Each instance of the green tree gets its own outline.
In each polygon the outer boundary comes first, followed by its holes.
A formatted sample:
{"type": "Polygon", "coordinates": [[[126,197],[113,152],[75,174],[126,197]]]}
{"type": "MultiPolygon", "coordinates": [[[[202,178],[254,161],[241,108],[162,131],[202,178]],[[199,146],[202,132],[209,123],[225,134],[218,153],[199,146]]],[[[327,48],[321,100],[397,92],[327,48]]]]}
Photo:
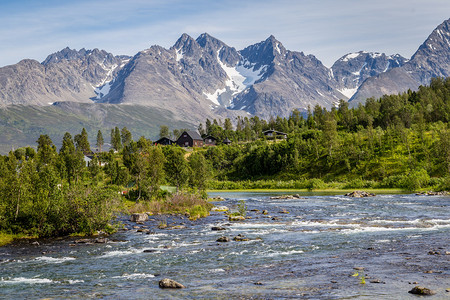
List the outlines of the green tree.
{"type": "Polygon", "coordinates": [[[115,127],[115,128],[111,130],[111,144],[112,148],[116,151],[120,151],[122,148],[121,136],[120,131],[118,127],[115,127]]]}
{"type": "Polygon", "coordinates": [[[147,174],[150,196],[155,197],[160,189],[160,185],[163,181],[165,177],[164,165],[166,160],[162,150],[160,146],[154,147],[147,147],[148,155],[148,165],[147,174]]]}
{"type": "Polygon", "coordinates": [[[185,185],[188,179],[189,172],[189,168],[187,162],[184,157],[186,152],[182,149],[178,147],[164,147],[164,152],[166,160],[164,168],[166,174],[166,178],[170,184],[172,184],[177,187],[177,192],[185,185]]]}
{"type": "Polygon", "coordinates": [[[102,130],[98,130],[96,141],[96,145],[98,149],[99,152],[102,152],[102,149],[104,144],[104,140],[103,135],[101,131],[102,130]]]}
{"type": "Polygon", "coordinates": [[[161,138],[165,137],[169,137],[169,127],[165,125],[161,125],[160,128],[159,137],[161,138]]]}
{"type": "Polygon", "coordinates": [[[85,128],[83,128],[81,134],[79,134],[75,135],[74,140],[74,141],[76,145],[76,149],[84,153],[85,154],[87,154],[91,152],[89,140],[88,142],[88,136],[87,132],[85,128]]]}
{"type": "Polygon", "coordinates": [[[122,146],[125,146],[129,144],[132,140],[132,136],[131,132],[126,128],[128,127],[123,127],[121,131],[120,135],[122,142],[122,146]]]}
{"type": "Polygon", "coordinates": [[[37,154],[39,161],[41,164],[45,164],[54,163],[56,159],[57,156],[56,147],[48,135],[40,135],[40,136],[37,141],[38,144],[37,149],[37,154]]]}
{"type": "Polygon", "coordinates": [[[207,186],[207,182],[209,178],[209,171],[208,164],[204,156],[201,152],[193,152],[189,157],[189,166],[191,170],[191,174],[189,178],[189,182],[192,187],[196,188],[200,191],[205,191],[207,186]]]}

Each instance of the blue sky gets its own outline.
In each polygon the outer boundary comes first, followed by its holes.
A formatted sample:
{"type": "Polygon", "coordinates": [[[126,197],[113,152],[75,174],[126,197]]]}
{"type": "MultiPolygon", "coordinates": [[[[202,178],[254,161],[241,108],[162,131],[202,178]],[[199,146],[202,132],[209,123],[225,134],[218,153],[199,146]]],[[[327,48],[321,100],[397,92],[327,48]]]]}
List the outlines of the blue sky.
{"type": "Polygon", "coordinates": [[[0,0],[0,66],[16,63],[25,57],[43,61],[47,55],[60,50],[67,46],[71,48],[103,49],[116,55],[123,54],[132,55],[155,44],[168,48],[185,32],[195,38],[205,31],[240,51],[247,46],[264,40],[272,34],[288,49],[314,55],[327,66],[331,66],[334,61],[347,53],[363,50],[393,54],[398,53],[408,58],[414,53],[435,27],[450,17],[450,0],[379,0],[375,1],[353,0],[238,0],[192,0],[188,1],[174,0],[130,0],[126,1],[110,0],[78,0],[74,1],[56,0],[39,1],[31,0],[0,0]]]}

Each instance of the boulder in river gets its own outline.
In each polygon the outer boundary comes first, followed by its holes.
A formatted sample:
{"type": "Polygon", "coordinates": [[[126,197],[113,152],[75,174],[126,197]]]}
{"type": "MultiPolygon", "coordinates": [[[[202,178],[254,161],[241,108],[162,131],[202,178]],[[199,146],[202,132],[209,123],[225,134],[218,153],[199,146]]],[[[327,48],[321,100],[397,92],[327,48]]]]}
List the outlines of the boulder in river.
{"type": "Polygon", "coordinates": [[[226,228],[218,226],[214,226],[210,229],[213,231],[221,231],[226,230],[226,228]]]}
{"type": "Polygon", "coordinates": [[[222,212],[228,211],[230,209],[226,206],[216,206],[212,208],[211,211],[222,212]]]}
{"type": "Polygon", "coordinates": [[[367,197],[372,197],[376,196],[375,194],[366,192],[364,191],[355,191],[348,193],[343,196],[352,197],[360,197],[358,198],[367,197]]]}
{"type": "Polygon", "coordinates": [[[232,239],[235,241],[249,241],[249,239],[244,236],[240,234],[237,235],[237,236],[232,239]]]}
{"type": "Polygon", "coordinates": [[[223,236],[219,238],[215,241],[220,242],[229,242],[230,240],[228,237],[224,236],[223,236]]]}
{"type": "Polygon", "coordinates": [[[435,292],[427,288],[419,286],[415,286],[413,289],[408,292],[409,293],[419,295],[434,295],[435,293],[435,292]]]}
{"type": "Polygon", "coordinates": [[[168,278],[165,278],[159,281],[159,287],[162,288],[185,288],[185,286],[180,283],[177,282],[173,280],[168,278]]]}
{"type": "Polygon", "coordinates": [[[229,217],[229,221],[242,221],[246,219],[245,217],[238,215],[239,216],[230,215],[229,217]]]}
{"type": "Polygon", "coordinates": [[[148,220],[148,214],[144,213],[133,213],[131,216],[131,221],[134,222],[144,222],[148,220]]]}

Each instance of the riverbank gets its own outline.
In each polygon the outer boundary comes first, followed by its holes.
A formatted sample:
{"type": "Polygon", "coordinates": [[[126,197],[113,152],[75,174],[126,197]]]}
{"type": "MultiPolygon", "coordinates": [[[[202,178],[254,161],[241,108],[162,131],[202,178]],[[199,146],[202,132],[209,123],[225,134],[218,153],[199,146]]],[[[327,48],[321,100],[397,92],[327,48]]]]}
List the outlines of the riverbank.
{"type": "MultiPolygon", "coordinates": [[[[336,189],[332,188],[324,189],[319,189],[311,191],[307,189],[286,189],[256,188],[254,189],[213,189],[207,190],[208,193],[235,192],[243,192],[266,193],[288,193],[304,195],[343,195],[354,191],[357,189],[336,189]]],[[[369,193],[378,194],[401,194],[414,193],[412,192],[407,192],[404,190],[396,188],[380,189],[369,188],[367,189],[360,189],[369,193]]]]}

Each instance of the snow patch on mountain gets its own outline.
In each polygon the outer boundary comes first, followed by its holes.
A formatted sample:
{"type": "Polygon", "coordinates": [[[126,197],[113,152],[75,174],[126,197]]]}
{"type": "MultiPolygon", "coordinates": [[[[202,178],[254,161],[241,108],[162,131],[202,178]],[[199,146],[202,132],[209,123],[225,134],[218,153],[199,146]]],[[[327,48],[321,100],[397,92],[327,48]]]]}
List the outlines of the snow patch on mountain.
{"type": "Polygon", "coordinates": [[[353,59],[359,56],[361,54],[357,52],[355,53],[351,53],[346,55],[346,56],[341,60],[345,62],[351,60],[349,59],[353,59]]]}
{"type": "Polygon", "coordinates": [[[358,88],[345,88],[341,89],[338,89],[339,92],[350,99],[356,92],[358,88]]]}
{"type": "Polygon", "coordinates": [[[177,50],[176,51],[176,60],[177,62],[181,60],[183,58],[184,54],[181,48],[177,50]]]}
{"type": "MultiPolygon", "coordinates": [[[[248,87],[252,85],[263,77],[268,67],[266,64],[257,69],[255,69],[254,65],[246,60],[240,62],[234,67],[230,67],[224,64],[220,59],[219,55],[221,48],[217,52],[217,60],[220,66],[225,72],[227,76],[227,80],[225,82],[225,88],[218,89],[211,94],[204,92],[203,94],[211,101],[215,104],[220,105],[219,98],[222,94],[230,90],[233,96],[242,92],[248,87]]],[[[233,107],[232,101],[229,106],[233,107]]]]}
{"type": "Polygon", "coordinates": [[[94,92],[97,94],[96,99],[99,100],[104,97],[109,93],[111,86],[114,82],[114,78],[112,78],[112,75],[114,71],[118,66],[117,64],[112,65],[111,68],[106,68],[103,63],[99,65],[104,69],[108,71],[106,76],[105,77],[101,82],[101,83],[94,87],[94,92]]]}

